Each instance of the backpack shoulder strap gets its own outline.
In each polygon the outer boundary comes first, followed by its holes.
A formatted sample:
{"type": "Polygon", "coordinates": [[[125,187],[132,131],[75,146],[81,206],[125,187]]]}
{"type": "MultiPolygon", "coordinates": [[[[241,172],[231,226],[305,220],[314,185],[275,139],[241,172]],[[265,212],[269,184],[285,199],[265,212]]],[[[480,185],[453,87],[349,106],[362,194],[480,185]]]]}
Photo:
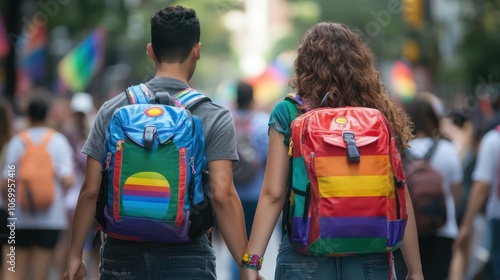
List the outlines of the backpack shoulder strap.
{"type": "Polygon", "coordinates": [[[34,146],[34,145],[27,131],[25,130],[18,134],[19,137],[25,145],[26,147],[30,146],[34,146]]]}
{"type": "Polygon", "coordinates": [[[50,141],[52,137],[55,133],[56,132],[52,129],[48,129],[48,130],[45,134],[40,143],[40,147],[44,148],[45,149],[50,141]]]}
{"type": "Polygon", "coordinates": [[[175,98],[175,106],[183,108],[189,110],[193,109],[200,104],[204,102],[211,102],[211,99],[202,94],[196,90],[191,88],[189,88],[185,90],[178,93],[175,98]]]}
{"type": "Polygon", "coordinates": [[[130,87],[125,90],[129,104],[146,104],[150,102],[150,100],[154,99],[154,95],[145,84],[141,83],[141,84],[133,86],[130,87]]]}
{"type": "Polygon", "coordinates": [[[292,102],[295,105],[300,107],[301,106],[305,106],[306,104],[306,102],[302,100],[302,98],[295,93],[289,93],[285,98],[285,100],[292,102]]]}
{"type": "MultiPolygon", "coordinates": [[[[39,145],[36,145],[44,148],[48,145],[48,144],[50,140],[55,133],[55,131],[54,130],[49,128],[45,133],[39,145]]],[[[25,130],[19,133],[19,136],[26,146],[27,147],[31,146],[35,146],[35,145],[29,135],[29,133],[25,130]]]]}
{"type": "Polygon", "coordinates": [[[432,145],[426,153],[423,158],[424,160],[429,161],[432,157],[438,145],[439,140],[433,140],[433,144],[432,145]]]}

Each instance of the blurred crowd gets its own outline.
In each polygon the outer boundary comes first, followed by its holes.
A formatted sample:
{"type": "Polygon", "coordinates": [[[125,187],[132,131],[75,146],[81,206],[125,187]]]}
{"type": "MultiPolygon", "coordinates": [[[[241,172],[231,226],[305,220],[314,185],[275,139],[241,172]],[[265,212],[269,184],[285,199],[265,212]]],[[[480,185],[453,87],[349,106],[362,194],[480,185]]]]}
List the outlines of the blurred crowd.
{"type": "MultiPolygon", "coordinates": [[[[464,229],[462,225],[474,182],[474,172],[478,158],[478,150],[484,136],[500,124],[500,85],[492,84],[478,89],[475,95],[460,97],[458,94],[455,100],[441,100],[439,95],[426,92],[418,93],[416,98],[423,102],[410,105],[422,107],[410,109],[409,104],[401,104],[406,107],[414,122],[424,123],[415,132],[415,137],[412,141],[410,151],[418,154],[424,146],[422,139],[427,137],[438,138],[451,148],[438,154],[435,161],[438,166],[453,166],[457,168],[448,168],[444,177],[449,186],[448,197],[448,221],[429,244],[421,240],[421,258],[438,258],[434,261],[422,261],[423,270],[444,270],[449,275],[448,279],[494,279],[491,270],[490,255],[494,253],[491,248],[492,238],[488,221],[495,214],[487,213],[485,205],[481,205],[481,211],[473,217],[473,228],[469,236],[470,247],[465,248],[456,242],[464,229]],[[432,114],[422,113],[426,105],[431,108],[432,114]],[[436,248],[440,248],[441,253],[436,255],[436,248]]],[[[38,245],[46,245],[41,256],[46,256],[46,261],[39,260],[27,246],[16,250],[19,269],[25,269],[27,274],[31,270],[34,279],[42,279],[35,276],[48,270],[52,279],[60,279],[64,269],[69,241],[69,230],[85,171],[86,157],[80,152],[99,108],[91,94],[82,92],[75,93],[71,96],[56,96],[43,92],[33,91],[31,95],[24,98],[19,104],[18,114],[6,99],[0,102],[0,145],[1,151],[0,163],[5,177],[11,154],[8,149],[14,147],[13,141],[24,131],[30,131],[34,142],[41,141],[41,135],[33,131],[39,127],[53,129],[60,137],[51,139],[57,143],[52,153],[65,153],[63,157],[72,161],[64,166],[68,170],[63,174],[56,170],[60,177],[71,177],[70,185],[60,184],[60,194],[55,197],[55,204],[60,204],[65,214],[44,217],[58,221],[42,221],[45,225],[37,228],[37,223],[30,224],[19,222],[18,228],[48,230],[57,231],[56,235],[51,237],[53,246],[47,243],[49,236],[38,245]],[[46,112],[34,119],[34,111],[43,109],[44,105],[46,112]],[[32,263],[31,269],[20,263],[21,258],[32,263]]],[[[267,130],[268,112],[255,111],[252,96],[252,87],[241,82],[237,87],[238,92],[230,108],[237,123],[247,119],[253,122],[239,127],[251,135],[257,156],[262,166],[251,182],[235,184],[243,204],[247,230],[251,229],[254,214],[262,181],[267,150],[267,130]]],[[[89,279],[98,279],[99,241],[94,234],[90,234],[85,250],[87,267],[89,267],[89,279]]],[[[217,271],[225,271],[225,277],[237,280],[237,268],[230,257],[217,271]]],[[[5,273],[8,265],[5,260],[8,250],[7,239],[3,239],[2,269],[5,273]]],[[[396,257],[396,269],[399,277],[404,280],[404,263],[398,262],[396,257]]],[[[215,246],[221,246],[222,239],[215,235],[214,240],[215,246]]],[[[6,210],[6,199],[2,204],[2,209],[6,210]]]]}

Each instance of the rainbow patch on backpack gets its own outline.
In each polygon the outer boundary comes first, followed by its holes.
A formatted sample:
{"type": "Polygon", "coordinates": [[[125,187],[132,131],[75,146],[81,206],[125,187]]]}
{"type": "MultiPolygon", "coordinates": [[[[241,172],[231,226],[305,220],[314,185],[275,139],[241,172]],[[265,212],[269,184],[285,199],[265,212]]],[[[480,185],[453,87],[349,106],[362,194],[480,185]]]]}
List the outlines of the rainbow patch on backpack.
{"type": "Polygon", "coordinates": [[[129,216],[146,217],[156,219],[160,219],[164,217],[166,210],[160,205],[168,205],[170,202],[170,185],[166,178],[161,174],[153,172],[141,172],[131,175],[125,182],[123,189],[122,201],[123,205],[123,214],[129,216]]]}

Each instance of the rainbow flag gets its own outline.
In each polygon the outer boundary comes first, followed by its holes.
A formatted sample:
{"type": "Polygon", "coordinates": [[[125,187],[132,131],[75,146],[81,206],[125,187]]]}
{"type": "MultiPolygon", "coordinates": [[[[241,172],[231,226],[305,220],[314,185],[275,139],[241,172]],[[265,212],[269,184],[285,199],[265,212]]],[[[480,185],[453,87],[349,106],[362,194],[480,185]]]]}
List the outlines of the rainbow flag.
{"type": "Polygon", "coordinates": [[[58,74],[64,84],[73,92],[83,91],[88,85],[95,74],[102,66],[104,57],[105,35],[105,30],[101,28],[96,28],[94,31],[69,53],[62,59],[58,67],[58,74]]]}
{"type": "Polygon", "coordinates": [[[2,18],[0,14],[0,58],[2,58],[8,55],[10,51],[9,42],[5,26],[2,18]]]}
{"type": "Polygon", "coordinates": [[[403,103],[407,103],[411,102],[414,98],[417,92],[417,88],[413,74],[412,70],[408,64],[403,61],[396,61],[392,67],[390,74],[390,82],[393,89],[397,94],[403,103]]]}
{"type": "Polygon", "coordinates": [[[288,75],[285,68],[276,61],[267,66],[265,70],[259,75],[255,77],[250,78],[246,81],[253,87],[254,91],[254,97],[257,102],[263,104],[272,104],[283,97],[287,91],[288,75]]]}
{"type": "Polygon", "coordinates": [[[20,68],[26,75],[31,82],[38,82],[42,81],[45,76],[46,70],[46,54],[47,50],[48,38],[46,27],[42,26],[35,29],[32,35],[29,36],[25,35],[22,37],[27,39],[21,41],[20,68]]]}

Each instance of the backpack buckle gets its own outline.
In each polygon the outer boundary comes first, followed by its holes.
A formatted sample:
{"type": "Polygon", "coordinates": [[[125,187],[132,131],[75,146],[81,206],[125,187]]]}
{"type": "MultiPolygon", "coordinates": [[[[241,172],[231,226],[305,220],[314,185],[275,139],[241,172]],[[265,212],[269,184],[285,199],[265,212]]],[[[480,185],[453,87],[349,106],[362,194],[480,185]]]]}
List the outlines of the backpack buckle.
{"type": "Polygon", "coordinates": [[[360,153],[355,141],[355,136],[353,132],[349,131],[344,131],[342,135],[343,138],[346,144],[347,152],[347,156],[349,163],[359,163],[360,161],[360,153]]]}
{"type": "Polygon", "coordinates": [[[153,148],[154,140],[156,136],[156,126],[154,125],[149,125],[144,128],[143,136],[144,144],[145,149],[146,148],[149,149],[153,148]]]}

